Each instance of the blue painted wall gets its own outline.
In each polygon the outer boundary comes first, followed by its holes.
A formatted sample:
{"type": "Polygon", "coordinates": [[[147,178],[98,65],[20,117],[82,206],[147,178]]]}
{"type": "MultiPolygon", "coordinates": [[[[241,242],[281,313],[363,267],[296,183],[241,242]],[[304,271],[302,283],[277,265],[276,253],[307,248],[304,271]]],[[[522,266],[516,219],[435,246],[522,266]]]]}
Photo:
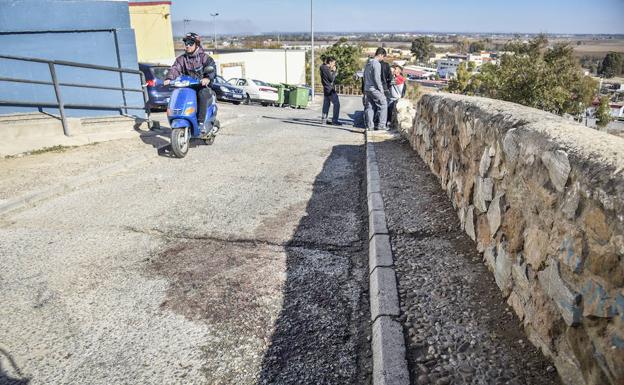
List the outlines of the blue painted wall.
{"type": "MultiPolygon", "coordinates": [[[[134,32],[131,27],[127,1],[85,0],[81,1],[63,0],[0,0],[0,54],[18,56],[69,61],[117,67],[119,59],[123,68],[138,69],[134,32]],[[117,34],[117,48],[114,40],[117,34]]],[[[33,85],[0,81],[0,100],[56,102],[53,86],[33,85]]],[[[114,72],[58,66],[57,73],[60,82],[82,83],[117,87],[121,86],[119,74],[114,72]]],[[[62,95],[65,103],[123,105],[122,91],[96,90],[62,86],[62,95]]],[[[33,63],[0,59],[0,77],[22,78],[35,80],[52,81],[47,64],[33,63]]],[[[95,116],[117,114],[120,110],[84,110],[66,109],[67,116],[95,116]]],[[[125,87],[140,88],[140,79],[138,75],[124,74],[125,87]]],[[[141,93],[126,92],[128,104],[138,106],[144,105],[141,93]]],[[[37,108],[0,107],[0,114],[35,111],[37,108]]],[[[143,111],[131,110],[131,114],[144,115],[143,111]]],[[[43,109],[47,112],[58,114],[57,109],[43,109]]]]}

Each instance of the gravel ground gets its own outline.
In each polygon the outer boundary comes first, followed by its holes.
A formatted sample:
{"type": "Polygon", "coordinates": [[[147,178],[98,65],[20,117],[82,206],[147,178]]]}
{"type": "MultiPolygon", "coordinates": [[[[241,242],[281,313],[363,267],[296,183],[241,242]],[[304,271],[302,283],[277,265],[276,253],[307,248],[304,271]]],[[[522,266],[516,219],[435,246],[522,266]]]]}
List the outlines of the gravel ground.
{"type": "MultiPolygon", "coordinates": [[[[368,295],[363,130],[319,125],[319,106],[304,110],[225,105],[220,114],[225,118],[235,111],[244,116],[236,122],[224,125],[214,145],[194,144],[185,159],[173,159],[156,150],[168,142],[164,134],[152,133],[135,138],[0,161],[0,200],[89,172],[92,168],[120,161],[141,151],[151,155],[145,162],[0,218],[0,384],[92,384],[208,384],[212,385],[307,384],[369,384],[371,375],[370,322],[368,295]]],[[[348,112],[349,98],[342,100],[348,112]]],[[[352,98],[353,106],[362,102],[352,98]]]]}
{"type": "Polygon", "coordinates": [[[560,384],[558,377],[553,365],[527,340],[520,321],[506,304],[491,274],[481,260],[474,243],[460,228],[456,213],[435,178],[406,141],[399,139],[376,143],[376,152],[380,170],[382,190],[397,272],[401,312],[400,320],[404,328],[411,382],[417,384],[560,384]]]}

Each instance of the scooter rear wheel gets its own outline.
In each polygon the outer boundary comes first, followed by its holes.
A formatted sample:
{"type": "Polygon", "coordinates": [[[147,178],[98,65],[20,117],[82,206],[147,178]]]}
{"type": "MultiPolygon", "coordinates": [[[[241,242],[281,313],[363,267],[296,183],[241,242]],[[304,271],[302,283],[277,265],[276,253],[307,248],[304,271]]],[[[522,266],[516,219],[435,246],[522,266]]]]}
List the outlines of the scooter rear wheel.
{"type": "Polygon", "coordinates": [[[214,126],[216,129],[213,134],[211,134],[208,138],[204,139],[204,143],[207,145],[212,145],[214,142],[216,135],[216,134],[220,129],[220,121],[215,119],[214,126]]]}
{"type": "Polygon", "coordinates": [[[189,147],[190,141],[190,134],[187,128],[177,128],[171,130],[171,147],[174,154],[177,158],[183,158],[187,155],[189,147]]]}

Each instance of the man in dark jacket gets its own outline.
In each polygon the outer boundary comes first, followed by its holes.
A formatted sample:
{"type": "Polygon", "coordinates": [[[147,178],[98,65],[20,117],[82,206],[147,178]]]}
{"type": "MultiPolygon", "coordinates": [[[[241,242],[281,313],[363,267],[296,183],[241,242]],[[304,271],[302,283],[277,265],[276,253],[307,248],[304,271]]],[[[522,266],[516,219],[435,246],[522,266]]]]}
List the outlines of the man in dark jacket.
{"type": "Polygon", "coordinates": [[[340,104],[338,95],[335,90],[334,84],[337,73],[336,64],[336,60],[329,56],[320,67],[320,72],[324,95],[324,98],[322,110],[322,124],[327,123],[328,113],[329,113],[330,103],[333,104],[333,115],[331,124],[336,125],[342,125],[339,121],[340,104]]]}
{"type": "Polygon", "coordinates": [[[169,85],[171,81],[181,75],[185,75],[200,79],[201,83],[201,89],[197,91],[198,97],[198,105],[197,118],[200,125],[200,129],[203,130],[207,111],[207,107],[214,96],[213,92],[209,86],[216,76],[216,65],[214,60],[207,54],[206,54],[201,46],[200,37],[195,33],[188,33],[183,39],[185,47],[185,54],[177,57],[166,76],[165,85],[169,85]]]}

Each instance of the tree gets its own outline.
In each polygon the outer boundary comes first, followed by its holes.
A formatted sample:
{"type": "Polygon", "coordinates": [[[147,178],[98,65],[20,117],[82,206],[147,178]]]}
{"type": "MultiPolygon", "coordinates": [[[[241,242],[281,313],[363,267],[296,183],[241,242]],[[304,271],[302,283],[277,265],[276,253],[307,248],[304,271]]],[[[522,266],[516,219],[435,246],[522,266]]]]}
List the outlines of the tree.
{"type": "Polygon", "coordinates": [[[475,53],[483,51],[486,49],[486,45],[484,42],[480,41],[476,41],[469,44],[469,52],[471,53],[475,53]]]}
{"type": "Polygon", "coordinates": [[[458,67],[455,78],[451,79],[448,84],[447,91],[454,93],[466,93],[469,83],[471,79],[471,73],[468,67],[467,62],[461,62],[458,67]]]}
{"type": "Polygon", "coordinates": [[[351,45],[346,38],[342,38],[320,55],[323,62],[326,58],[331,57],[335,59],[338,70],[338,73],[336,77],[336,84],[349,85],[356,85],[355,73],[361,69],[360,57],[362,53],[362,48],[358,45],[351,45]]]}
{"type": "Polygon", "coordinates": [[[604,58],[600,67],[599,73],[605,77],[610,78],[622,74],[623,70],[624,60],[621,53],[609,52],[604,58]]]}
{"type": "Polygon", "coordinates": [[[469,49],[469,44],[468,40],[463,40],[459,41],[454,44],[457,52],[462,53],[467,53],[469,49]]]}
{"type": "Polygon", "coordinates": [[[611,115],[611,112],[609,104],[609,98],[605,96],[600,98],[600,103],[598,108],[596,112],[596,117],[597,119],[596,123],[598,127],[602,128],[607,126],[609,122],[613,119],[611,115]]]}
{"type": "Polygon", "coordinates": [[[421,62],[427,60],[435,50],[432,42],[430,38],[424,36],[416,38],[412,42],[411,51],[412,55],[416,57],[417,60],[421,62]]]}
{"type": "Polygon", "coordinates": [[[475,76],[477,81],[473,87],[476,94],[509,101],[540,109],[561,115],[565,113],[579,115],[591,102],[597,87],[596,81],[583,75],[580,66],[574,56],[572,47],[565,45],[557,45],[547,50],[548,42],[542,34],[527,43],[513,42],[506,47],[514,54],[503,55],[498,66],[487,64],[482,66],[481,73],[475,76]]]}

